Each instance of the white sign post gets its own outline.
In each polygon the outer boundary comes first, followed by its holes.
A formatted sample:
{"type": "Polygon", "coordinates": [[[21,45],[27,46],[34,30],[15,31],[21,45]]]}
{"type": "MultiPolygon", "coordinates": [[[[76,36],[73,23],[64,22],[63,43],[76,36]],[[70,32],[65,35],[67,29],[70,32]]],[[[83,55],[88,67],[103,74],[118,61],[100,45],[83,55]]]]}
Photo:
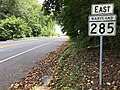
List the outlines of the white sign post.
{"type": "Polygon", "coordinates": [[[88,35],[91,36],[100,36],[100,63],[99,74],[100,72],[99,77],[99,84],[101,90],[102,88],[102,58],[103,42],[103,36],[115,36],[116,34],[116,15],[113,15],[114,11],[113,13],[114,9],[113,11],[114,7],[114,4],[93,4],[91,10],[91,12],[92,16],[89,16],[88,25],[89,30],[88,31],[88,35]]]}

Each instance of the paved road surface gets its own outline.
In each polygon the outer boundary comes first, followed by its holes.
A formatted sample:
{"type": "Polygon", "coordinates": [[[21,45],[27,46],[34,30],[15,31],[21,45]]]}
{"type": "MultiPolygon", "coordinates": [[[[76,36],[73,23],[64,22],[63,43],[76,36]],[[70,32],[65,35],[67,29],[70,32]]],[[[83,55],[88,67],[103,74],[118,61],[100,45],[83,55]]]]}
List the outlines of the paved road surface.
{"type": "Polygon", "coordinates": [[[59,37],[57,38],[44,38],[32,40],[24,40],[14,41],[10,41],[0,42],[0,90],[7,90],[8,86],[15,80],[19,80],[17,79],[21,78],[26,75],[26,74],[25,70],[29,68],[32,68],[35,64],[35,62],[41,60],[43,57],[44,59],[45,54],[51,51],[57,50],[56,49],[62,42],[67,40],[67,38],[63,37],[59,37]]]}

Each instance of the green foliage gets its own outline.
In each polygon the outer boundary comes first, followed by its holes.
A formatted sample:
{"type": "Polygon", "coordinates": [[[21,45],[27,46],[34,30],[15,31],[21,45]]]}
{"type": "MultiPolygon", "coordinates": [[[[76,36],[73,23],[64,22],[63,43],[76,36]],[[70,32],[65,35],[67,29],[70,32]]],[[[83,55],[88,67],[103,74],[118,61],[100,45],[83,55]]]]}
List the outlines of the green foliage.
{"type": "Polygon", "coordinates": [[[54,20],[52,15],[48,16],[45,16],[45,20],[43,22],[43,26],[41,27],[43,27],[41,31],[41,35],[44,36],[55,36],[56,35],[55,30],[55,20],[54,20]]]}
{"type": "Polygon", "coordinates": [[[43,9],[45,12],[45,14],[55,13],[54,14],[56,17],[57,22],[63,27],[62,30],[62,31],[67,33],[68,36],[70,36],[71,40],[78,43],[80,46],[82,43],[83,47],[85,47],[89,45],[98,45],[99,43],[99,38],[97,37],[89,37],[88,34],[88,17],[91,13],[91,6],[92,4],[107,3],[114,3],[114,8],[115,6],[114,12],[117,16],[117,36],[115,37],[110,38],[110,37],[104,37],[105,43],[104,45],[110,47],[112,43],[113,47],[110,48],[114,48],[116,44],[117,46],[115,47],[120,47],[120,44],[118,40],[120,39],[120,14],[119,16],[120,10],[120,2],[117,0],[106,0],[108,1],[102,0],[45,0],[43,9]],[[80,29],[80,35],[78,32],[80,29]]]}
{"type": "Polygon", "coordinates": [[[44,16],[43,11],[41,11],[41,7],[42,7],[38,2],[38,0],[20,0],[18,3],[19,13],[18,17],[19,16],[25,19],[29,26],[30,27],[32,28],[32,35],[36,37],[37,36],[54,36],[55,30],[54,32],[55,23],[53,19],[52,20],[52,16],[44,16]]]}
{"type": "Polygon", "coordinates": [[[26,21],[20,18],[16,18],[15,16],[11,16],[11,17],[4,19],[0,21],[0,35],[1,39],[9,39],[18,38],[22,38],[26,36],[30,36],[30,27],[29,29],[26,22],[24,22],[26,21]]]}
{"type": "Polygon", "coordinates": [[[4,19],[8,17],[14,13],[12,12],[15,7],[16,3],[16,0],[0,0],[0,19],[4,19]]]}
{"type": "Polygon", "coordinates": [[[34,37],[41,36],[54,36],[55,34],[55,22],[52,18],[54,17],[52,16],[45,16],[43,12],[42,10],[41,12],[42,5],[37,1],[39,0],[0,0],[0,12],[1,28],[0,26],[1,30],[0,37],[2,37],[2,39],[7,39],[18,38],[34,36],[34,37]],[[17,30],[17,29],[19,25],[17,25],[18,23],[20,24],[21,30],[17,30]],[[21,26],[24,22],[25,22],[24,26],[21,26]],[[16,17],[13,17],[14,16],[16,17]],[[15,26],[16,25],[18,26],[15,26]]]}
{"type": "Polygon", "coordinates": [[[25,19],[28,24],[28,26],[32,28],[32,35],[35,36],[35,37],[40,35],[41,34],[41,30],[42,26],[40,25],[42,25],[43,15],[41,10],[41,6],[38,2],[37,0],[19,0],[18,3],[18,7],[19,15],[16,16],[18,16],[24,19],[25,19]]]}

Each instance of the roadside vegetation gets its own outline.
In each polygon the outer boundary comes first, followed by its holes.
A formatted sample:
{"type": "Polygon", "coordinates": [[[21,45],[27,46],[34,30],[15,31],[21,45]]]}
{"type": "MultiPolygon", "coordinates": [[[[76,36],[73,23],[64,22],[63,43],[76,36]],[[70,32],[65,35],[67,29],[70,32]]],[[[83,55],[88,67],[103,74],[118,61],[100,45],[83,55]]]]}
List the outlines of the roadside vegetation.
{"type": "Polygon", "coordinates": [[[52,14],[50,15],[45,16],[42,10],[42,5],[37,1],[39,0],[0,0],[0,40],[5,40],[17,38],[31,37],[46,36],[54,36],[56,35],[55,30],[55,21],[52,14]]]}
{"type": "MultiPolygon", "coordinates": [[[[79,50],[77,46],[76,48],[76,44],[72,42],[65,50],[61,57],[59,58],[58,62],[54,68],[53,69],[55,76],[53,80],[50,81],[52,82],[48,85],[51,89],[52,90],[100,90],[99,85],[99,48],[80,48],[79,50]]],[[[120,73],[120,66],[119,68],[120,62],[119,64],[120,59],[120,55],[119,51],[114,50],[110,50],[107,49],[103,50],[103,84],[102,89],[105,90],[119,90],[120,88],[119,86],[120,82],[119,83],[120,77],[119,78],[120,73]]]]}

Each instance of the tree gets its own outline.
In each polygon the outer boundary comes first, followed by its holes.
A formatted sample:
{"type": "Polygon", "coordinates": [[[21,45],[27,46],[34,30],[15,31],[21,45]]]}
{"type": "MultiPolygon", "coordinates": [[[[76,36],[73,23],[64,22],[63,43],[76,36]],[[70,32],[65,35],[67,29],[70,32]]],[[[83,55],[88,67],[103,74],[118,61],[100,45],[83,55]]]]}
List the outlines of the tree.
{"type": "Polygon", "coordinates": [[[24,22],[26,21],[20,18],[16,18],[15,16],[11,16],[11,17],[4,19],[0,21],[0,38],[3,40],[11,39],[15,38],[19,38],[26,37],[24,36],[30,35],[30,27],[29,29],[26,22],[24,22]],[[29,31],[29,34],[28,33],[29,31]]]}
{"type": "Polygon", "coordinates": [[[15,15],[24,19],[25,19],[28,24],[28,26],[32,28],[32,35],[35,36],[39,36],[41,33],[41,23],[42,25],[41,20],[43,20],[43,14],[41,10],[41,6],[38,2],[38,0],[19,0],[17,4],[19,4],[17,6],[19,13],[18,11],[19,15],[15,15]]]}
{"type": "MultiPolygon", "coordinates": [[[[32,28],[32,34],[34,37],[38,36],[42,35],[41,34],[46,36],[47,33],[47,36],[49,36],[46,31],[50,31],[48,29],[50,28],[48,24],[49,24],[48,21],[49,23],[48,17],[51,18],[48,16],[44,16],[44,14],[42,10],[41,12],[42,7],[38,1],[39,0],[22,0],[18,1],[18,3],[17,8],[18,6],[19,15],[16,16],[23,18],[24,19],[25,19],[29,26],[30,27],[32,28]],[[42,34],[44,31],[46,34],[42,34]],[[46,30],[43,30],[44,29],[46,30]]],[[[53,26],[54,28],[55,25],[51,23],[53,26]]],[[[52,18],[51,20],[53,20],[52,18]]],[[[52,29],[51,30],[52,32],[52,29]]]]}
{"type": "Polygon", "coordinates": [[[99,42],[99,41],[98,37],[88,37],[88,17],[91,13],[90,14],[91,10],[91,8],[90,10],[92,4],[107,3],[114,3],[115,7],[114,13],[118,16],[117,27],[117,36],[115,37],[105,37],[105,44],[109,45],[107,46],[109,47],[112,43],[112,45],[117,44],[119,44],[120,46],[120,43],[117,42],[118,39],[120,39],[120,19],[119,21],[120,14],[119,16],[120,10],[120,5],[119,7],[120,2],[116,0],[106,0],[108,1],[100,0],[45,0],[45,2],[43,4],[44,8],[43,6],[43,11],[45,11],[45,14],[55,13],[54,14],[58,23],[63,27],[62,30],[62,31],[67,33],[68,36],[70,36],[71,40],[76,41],[78,42],[76,43],[81,43],[87,46],[90,45],[95,45],[93,44],[97,45],[99,42]],[[81,31],[81,33],[80,34],[77,32],[81,31]],[[114,40],[116,37],[116,41],[114,40]]]}
{"type": "MultiPolygon", "coordinates": [[[[6,28],[4,28],[3,32],[5,31],[7,34],[5,35],[8,35],[9,38],[8,39],[10,38],[11,39],[11,37],[9,37],[9,35],[12,35],[13,38],[13,36],[14,35],[16,35],[14,38],[16,37],[17,38],[21,37],[21,36],[17,34],[14,34],[14,30],[15,32],[16,30],[16,29],[12,27],[15,27],[15,25],[9,25],[10,22],[10,24],[12,23],[7,20],[11,19],[9,20],[15,23],[14,24],[16,24],[15,21],[16,23],[15,19],[16,20],[20,23],[20,22],[19,22],[22,18],[23,22],[24,20],[26,24],[25,24],[28,28],[25,30],[31,30],[29,31],[25,31],[27,32],[25,36],[29,37],[30,36],[35,36],[33,37],[40,36],[42,31],[42,34],[44,31],[44,34],[41,35],[47,35],[47,36],[51,35],[51,36],[55,34],[50,35],[52,34],[50,33],[55,33],[54,27],[55,25],[55,23],[52,16],[51,17],[49,16],[44,16],[44,14],[42,10],[40,9],[42,9],[42,5],[37,1],[39,0],[0,0],[0,19],[2,23],[1,22],[1,27],[0,27],[2,31],[3,26],[6,26],[6,28]],[[10,27],[10,28],[5,24],[6,22],[10,27]],[[10,29],[11,27],[11,30],[8,29],[10,29]],[[12,32],[8,32],[11,31],[12,31],[12,32]],[[19,18],[20,20],[18,20],[19,18]],[[50,32],[47,32],[48,31],[50,32]],[[11,34],[8,34],[9,33],[11,34]]],[[[4,36],[3,33],[1,34],[2,36],[4,36]]],[[[21,24],[21,25],[23,24],[21,20],[21,24]]],[[[20,32],[22,33],[22,29],[20,32]]]]}
{"type": "Polygon", "coordinates": [[[44,19],[42,26],[41,35],[44,36],[55,36],[56,35],[55,30],[55,23],[56,23],[54,19],[53,20],[53,15],[49,15],[51,16],[45,16],[44,19]]]}
{"type": "MultiPolygon", "coordinates": [[[[13,12],[17,3],[17,0],[0,0],[0,19],[4,19],[12,15],[13,15],[14,12],[13,12]]],[[[17,9],[16,10],[17,12],[17,9]]]]}

